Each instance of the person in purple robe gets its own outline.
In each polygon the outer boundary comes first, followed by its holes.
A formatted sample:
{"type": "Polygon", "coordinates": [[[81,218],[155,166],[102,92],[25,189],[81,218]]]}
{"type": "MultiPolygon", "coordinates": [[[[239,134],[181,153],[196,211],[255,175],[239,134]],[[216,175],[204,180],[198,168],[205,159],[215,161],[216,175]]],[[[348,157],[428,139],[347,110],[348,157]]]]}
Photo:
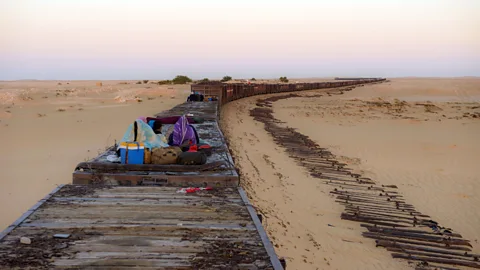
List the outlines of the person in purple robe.
{"type": "Polygon", "coordinates": [[[173,133],[173,144],[171,145],[178,146],[179,146],[187,142],[191,141],[192,144],[196,144],[198,143],[196,137],[195,131],[193,127],[189,123],[187,117],[183,114],[176,123],[175,122],[173,133]]]}

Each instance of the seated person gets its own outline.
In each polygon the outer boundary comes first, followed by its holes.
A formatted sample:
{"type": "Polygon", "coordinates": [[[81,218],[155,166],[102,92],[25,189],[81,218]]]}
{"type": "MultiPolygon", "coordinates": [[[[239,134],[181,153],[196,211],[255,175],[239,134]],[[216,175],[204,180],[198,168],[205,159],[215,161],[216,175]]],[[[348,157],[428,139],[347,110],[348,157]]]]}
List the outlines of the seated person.
{"type": "Polygon", "coordinates": [[[128,127],[123,137],[119,142],[139,142],[144,143],[145,148],[151,148],[168,147],[167,139],[161,134],[156,134],[150,126],[144,120],[138,119],[128,127]]]}
{"type": "Polygon", "coordinates": [[[199,94],[198,92],[192,92],[188,98],[187,97],[187,102],[190,101],[203,101],[204,99],[204,98],[203,94],[199,94]]]}
{"type": "Polygon", "coordinates": [[[174,126],[174,129],[168,140],[169,144],[175,146],[180,146],[186,144],[195,144],[199,143],[199,139],[198,134],[193,126],[189,124],[188,120],[185,115],[184,115],[180,117],[180,118],[174,126]]]}
{"type": "Polygon", "coordinates": [[[149,124],[150,128],[151,127],[155,134],[162,134],[162,123],[159,121],[153,120],[149,120],[148,124],[149,124]]]}

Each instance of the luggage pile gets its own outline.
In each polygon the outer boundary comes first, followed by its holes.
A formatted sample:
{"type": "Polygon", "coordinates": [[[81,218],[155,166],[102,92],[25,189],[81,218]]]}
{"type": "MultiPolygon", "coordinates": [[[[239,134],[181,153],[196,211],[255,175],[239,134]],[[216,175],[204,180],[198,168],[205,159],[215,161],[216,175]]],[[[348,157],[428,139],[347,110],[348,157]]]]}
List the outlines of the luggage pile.
{"type": "Polygon", "coordinates": [[[146,117],[140,117],[132,124],[128,128],[117,149],[117,155],[120,156],[120,163],[125,164],[147,164],[168,165],[172,164],[187,165],[202,165],[207,163],[207,157],[212,154],[211,146],[207,144],[202,143],[195,128],[192,124],[204,122],[201,118],[187,117],[187,115],[160,118],[146,117]],[[168,127],[173,125],[173,129],[168,127]]]}

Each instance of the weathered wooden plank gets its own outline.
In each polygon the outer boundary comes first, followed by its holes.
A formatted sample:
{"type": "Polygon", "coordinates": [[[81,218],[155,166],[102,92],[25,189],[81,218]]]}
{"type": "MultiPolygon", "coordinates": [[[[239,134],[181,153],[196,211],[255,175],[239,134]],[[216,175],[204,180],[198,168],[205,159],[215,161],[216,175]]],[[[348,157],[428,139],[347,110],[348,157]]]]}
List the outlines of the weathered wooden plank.
{"type": "MultiPolygon", "coordinates": [[[[160,212],[154,211],[147,211],[137,208],[127,210],[111,209],[111,210],[106,207],[99,210],[93,210],[85,207],[83,208],[79,208],[73,210],[76,211],[74,219],[78,220],[85,219],[97,220],[114,219],[119,219],[119,217],[133,217],[138,221],[162,219],[198,219],[221,220],[243,220],[249,217],[247,213],[236,211],[236,212],[231,209],[220,210],[218,211],[207,209],[203,211],[198,211],[192,212],[187,209],[183,211],[164,211],[160,212]]],[[[28,220],[42,221],[60,219],[68,219],[72,218],[71,215],[72,208],[62,209],[57,209],[55,208],[47,213],[39,212],[31,216],[28,220]]]]}
{"type": "Polygon", "coordinates": [[[94,202],[132,202],[143,201],[147,200],[159,202],[159,201],[170,202],[189,202],[187,201],[194,202],[204,202],[206,201],[214,203],[232,203],[236,204],[241,202],[241,200],[236,198],[228,199],[217,198],[209,197],[198,197],[194,199],[186,197],[180,197],[173,198],[154,198],[156,197],[150,198],[129,198],[107,197],[90,198],[88,197],[77,197],[53,198],[52,201],[61,202],[68,202],[79,201],[83,202],[87,201],[94,202]]]}
{"type": "Polygon", "coordinates": [[[469,261],[469,262],[461,260],[450,259],[438,258],[427,256],[412,255],[400,253],[392,253],[392,257],[395,258],[400,258],[404,259],[421,261],[439,263],[453,265],[465,266],[480,269],[480,263],[473,261],[469,261]]]}
{"type": "Polygon", "coordinates": [[[183,259],[176,260],[173,258],[158,259],[154,258],[140,258],[135,260],[127,258],[87,258],[73,258],[75,259],[68,258],[60,259],[56,259],[53,264],[55,267],[59,266],[63,266],[72,267],[79,266],[83,268],[89,269],[92,267],[99,267],[103,268],[108,267],[116,268],[117,266],[141,268],[146,267],[153,267],[157,269],[165,267],[176,267],[173,269],[177,269],[177,267],[186,267],[183,269],[191,269],[191,264],[187,261],[183,259]]]}
{"type": "Polygon", "coordinates": [[[70,267],[119,269],[133,267],[163,269],[191,269],[206,263],[214,268],[215,262],[209,254],[219,245],[235,251],[235,246],[243,247],[239,252],[247,251],[257,256],[236,256],[230,263],[222,259],[217,263],[228,270],[232,263],[243,265],[248,269],[262,268],[271,269],[272,263],[257,228],[259,221],[255,213],[256,225],[244,200],[238,190],[227,188],[216,189],[207,192],[190,194],[178,194],[175,187],[134,187],[130,190],[124,187],[98,188],[85,188],[77,190],[73,186],[63,191],[53,196],[31,215],[21,223],[0,242],[0,263],[13,255],[34,266],[49,265],[60,269],[70,267]],[[26,235],[31,238],[32,244],[28,246],[19,246],[19,238],[26,235]],[[56,239],[52,236],[59,233],[70,234],[70,239],[56,239]],[[260,266],[253,265],[256,260],[260,266]],[[199,262],[193,259],[198,258],[199,262]]]}
{"type": "Polygon", "coordinates": [[[246,228],[254,227],[252,223],[245,221],[245,219],[240,218],[232,220],[216,220],[214,221],[206,219],[188,218],[155,218],[140,220],[134,220],[135,217],[126,217],[122,218],[116,217],[118,218],[90,219],[79,219],[75,218],[69,219],[68,218],[62,219],[46,219],[28,220],[28,222],[21,225],[26,227],[37,226],[47,228],[63,228],[67,227],[80,228],[87,226],[93,227],[102,226],[117,226],[120,224],[131,224],[139,226],[143,225],[168,226],[202,227],[212,228],[233,228],[248,227],[246,228]]]}
{"type": "MultiPolygon", "coordinates": [[[[201,236],[203,240],[214,239],[236,239],[251,238],[255,239],[258,237],[258,233],[254,230],[211,230],[207,228],[161,227],[149,227],[145,226],[141,227],[126,227],[122,226],[112,227],[97,227],[99,226],[82,229],[81,234],[90,237],[98,235],[104,237],[114,236],[129,237],[143,237],[158,238],[162,237],[171,239],[176,238],[180,239],[193,236],[201,236]]],[[[33,227],[19,227],[5,237],[5,241],[0,242],[1,246],[7,241],[18,241],[21,236],[28,235],[41,235],[52,236],[57,233],[77,234],[79,231],[71,228],[57,229],[49,229],[33,227]]],[[[82,240],[76,240],[81,242],[82,240]]]]}

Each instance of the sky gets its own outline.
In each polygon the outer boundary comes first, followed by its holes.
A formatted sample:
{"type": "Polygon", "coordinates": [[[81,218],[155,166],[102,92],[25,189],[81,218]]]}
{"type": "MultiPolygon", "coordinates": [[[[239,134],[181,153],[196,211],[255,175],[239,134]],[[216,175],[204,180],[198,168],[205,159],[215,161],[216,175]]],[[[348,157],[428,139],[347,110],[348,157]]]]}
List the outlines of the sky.
{"type": "Polygon", "coordinates": [[[0,0],[0,80],[34,79],[67,80],[84,79],[103,80],[170,79],[179,74],[186,75],[194,79],[209,78],[214,79],[229,75],[235,78],[276,78],[283,76],[300,78],[346,76],[386,77],[423,76],[433,77],[480,76],[480,0],[317,0],[273,1],[251,0],[234,1],[194,0],[163,1],[155,0],[0,0]]]}

